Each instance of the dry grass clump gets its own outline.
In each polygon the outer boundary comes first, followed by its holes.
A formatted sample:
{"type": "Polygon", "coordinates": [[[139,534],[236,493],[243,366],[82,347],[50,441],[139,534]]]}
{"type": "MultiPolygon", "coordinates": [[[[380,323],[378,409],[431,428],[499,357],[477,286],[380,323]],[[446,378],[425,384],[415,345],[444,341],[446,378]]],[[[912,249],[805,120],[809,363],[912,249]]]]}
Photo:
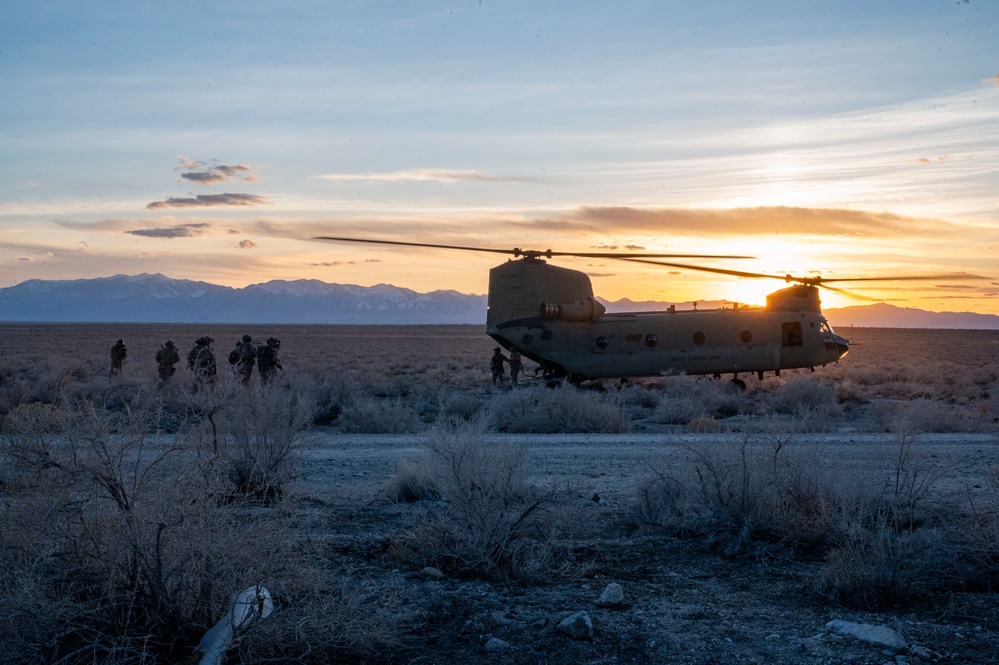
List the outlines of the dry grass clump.
{"type": "Polygon", "coordinates": [[[215,458],[200,458],[177,438],[155,436],[156,404],[134,403],[123,413],[107,412],[85,402],[55,412],[42,406],[20,407],[9,416],[3,435],[5,527],[0,534],[0,565],[6,578],[15,582],[4,587],[2,602],[9,610],[0,638],[16,662],[154,662],[160,658],[177,658],[197,642],[203,629],[214,622],[227,605],[231,593],[252,583],[268,582],[289,539],[278,513],[248,515],[239,501],[219,501],[226,483],[215,458]]]}
{"type": "Polygon", "coordinates": [[[899,425],[894,443],[885,447],[876,463],[864,462],[852,469],[831,468],[819,447],[796,445],[791,434],[750,435],[739,441],[687,448],[687,459],[664,460],[654,465],[652,474],[639,488],[633,516],[640,529],[660,529],[679,536],[703,538],[727,556],[758,555],[779,545],[782,552],[823,562],[818,588],[839,602],[871,608],[884,607],[927,596],[940,589],[980,584],[981,579],[997,580],[999,503],[978,504],[970,522],[940,495],[940,481],[948,471],[934,460],[915,455],[915,433],[899,425]]]}
{"type": "Polygon", "coordinates": [[[629,431],[630,421],[627,411],[619,401],[616,393],[587,390],[570,385],[564,385],[551,389],[544,389],[539,384],[498,394],[487,405],[496,431],[521,433],[600,432],[618,433],[629,431]]]}
{"type": "Polygon", "coordinates": [[[818,549],[836,537],[844,497],[833,496],[829,491],[833,478],[832,473],[815,463],[816,450],[812,446],[796,445],[790,435],[776,433],[768,436],[746,435],[738,441],[713,444],[708,447],[686,446],[687,460],[665,461],[652,465],[652,475],[639,487],[634,517],[641,528],[657,527],[678,534],[703,536],[727,555],[734,556],[764,545],[777,544],[803,551],[818,549]]]}
{"type": "Polygon", "coordinates": [[[369,397],[354,398],[352,404],[343,411],[338,420],[339,429],[347,433],[368,433],[395,434],[415,432],[424,428],[415,409],[398,399],[377,399],[369,397]]]}
{"type": "Polygon", "coordinates": [[[421,490],[422,494],[441,498],[429,506],[410,533],[396,540],[394,548],[396,556],[416,567],[433,566],[455,576],[499,580],[508,579],[531,580],[555,574],[565,563],[560,539],[570,528],[572,512],[561,493],[553,489],[543,490],[529,484],[526,464],[527,446],[488,439],[486,418],[471,420],[448,419],[438,424],[433,430],[426,463],[430,480],[423,485],[435,488],[432,492],[421,490]]]}
{"type": "Polygon", "coordinates": [[[24,403],[5,416],[0,444],[0,498],[4,527],[0,532],[0,572],[8,582],[0,591],[0,601],[7,609],[0,633],[9,662],[108,663],[168,663],[191,657],[203,634],[227,612],[234,593],[256,583],[270,587],[279,608],[272,617],[240,635],[236,647],[246,659],[325,662],[368,657],[381,648],[396,648],[415,615],[398,612],[398,594],[382,584],[370,583],[317,558],[294,528],[296,501],[284,488],[298,470],[298,435],[310,419],[314,404],[291,385],[250,389],[222,378],[213,390],[191,395],[177,433],[165,433],[163,422],[171,419],[184,392],[170,389],[126,397],[121,391],[98,403],[75,398],[60,406],[24,403]]]}
{"type": "Polygon", "coordinates": [[[685,425],[696,419],[721,418],[738,414],[746,402],[745,397],[728,381],[715,381],[702,377],[676,376],[660,382],[661,397],[651,417],[651,421],[664,424],[685,425]]]}

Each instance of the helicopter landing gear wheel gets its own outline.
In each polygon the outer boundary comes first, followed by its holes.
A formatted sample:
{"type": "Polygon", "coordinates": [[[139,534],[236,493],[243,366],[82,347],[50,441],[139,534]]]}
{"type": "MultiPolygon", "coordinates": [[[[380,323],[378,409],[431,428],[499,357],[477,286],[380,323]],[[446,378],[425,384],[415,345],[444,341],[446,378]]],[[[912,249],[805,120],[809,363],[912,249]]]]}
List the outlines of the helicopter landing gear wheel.
{"type": "Polygon", "coordinates": [[[745,382],[742,380],[737,378],[733,378],[730,383],[731,386],[736,389],[741,391],[745,391],[747,387],[745,382]]]}

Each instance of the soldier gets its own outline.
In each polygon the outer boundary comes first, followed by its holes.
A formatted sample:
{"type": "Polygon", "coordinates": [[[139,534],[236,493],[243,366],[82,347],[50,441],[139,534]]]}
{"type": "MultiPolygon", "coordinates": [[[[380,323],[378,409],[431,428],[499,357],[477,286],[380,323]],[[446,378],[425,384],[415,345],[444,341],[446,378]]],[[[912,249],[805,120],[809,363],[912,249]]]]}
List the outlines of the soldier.
{"type": "Polygon", "coordinates": [[[240,377],[240,381],[247,386],[251,380],[253,367],[256,361],[257,355],[257,348],[252,342],[252,336],[245,334],[230,353],[228,357],[229,362],[233,367],[233,371],[240,377]]]}
{"type": "Polygon", "coordinates": [[[257,354],[258,368],[262,384],[267,385],[274,376],[276,370],[283,370],[283,367],[278,357],[278,351],[280,347],[280,340],[270,336],[268,339],[266,346],[260,347],[257,354]]]}
{"type": "Polygon", "coordinates": [[[214,383],[217,372],[216,356],[211,346],[215,339],[207,336],[203,336],[195,340],[195,345],[189,352],[187,358],[187,364],[193,375],[192,392],[197,393],[202,386],[207,384],[210,388],[214,383]]]}
{"type": "Polygon", "coordinates": [[[110,353],[111,359],[110,377],[121,375],[123,362],[127,355],[127,351],[123,339],[118,339],[116,343],[111,349],[110,353]]]}
{"type": "Polygon", "coordinates": [[[175,374],[176,369],[174,365],[181,360],[180,355],[172,339],[168,339],[162,347],[157,352],[155,358],[158,364],[159,379],[164,383],[175,374]]]}
{"type": "Polygon", "coordinates": [[[503,384],[505,374],[504,363],[509,363],[509,360],[501,352],[500,347],[495,347],[494,352],[490,362],[492,375],[492,380],[494,384],[503,384]]]}
{"type": "Polygon", "coordinates": [[[511,377],[511,385],[518,385],[518,376],[522,370],[521,353],[515,349],[511,353],[508,361],[511,377]]]}

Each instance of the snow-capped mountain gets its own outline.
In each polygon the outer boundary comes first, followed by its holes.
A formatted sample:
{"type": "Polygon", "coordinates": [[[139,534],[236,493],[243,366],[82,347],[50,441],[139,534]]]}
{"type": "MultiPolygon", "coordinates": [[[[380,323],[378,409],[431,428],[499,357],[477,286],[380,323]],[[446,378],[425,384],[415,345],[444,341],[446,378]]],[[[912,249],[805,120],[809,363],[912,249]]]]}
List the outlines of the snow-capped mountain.
{"type": "Polygon", "coordinates": [[[0,321],[80,322],[348,323],[397,324],[438,323],[485,323],[486,299],[485,295],[467,295],[452,291],[437,291],[425,294],[385,284],[369,287],[321,282],[317,280],[275,281],[235,288],[188,280],[174,280],[159,273],[76,280],[31,280],[0,290],[0,321]]]}
{"type": "MultiPolygon", "coordinates": [[[[197,281],[172,279],[159,273],[76,280],[31,280],[0,290],[0,321],[65,322],[261,323],[366,324],[485,324],[487,296],[463,294],[449,289],[423,293],[383,283],[368,287],[311,280],[275,280],[238,289],[197,281]]],[[[999,329],[998,316],[963,312],[936,313],[882,304],[824,310],[833,327],[999,329]]],[[[600,299],[611,313],[667,309],[669,303],[655,302],[609,301],[600,299]]],[[[725,303],[700,301],[698,308],[725,307],[725,303]]],[[[681,309],[693,308],[693,303],[674,303],[681,309]]]]}

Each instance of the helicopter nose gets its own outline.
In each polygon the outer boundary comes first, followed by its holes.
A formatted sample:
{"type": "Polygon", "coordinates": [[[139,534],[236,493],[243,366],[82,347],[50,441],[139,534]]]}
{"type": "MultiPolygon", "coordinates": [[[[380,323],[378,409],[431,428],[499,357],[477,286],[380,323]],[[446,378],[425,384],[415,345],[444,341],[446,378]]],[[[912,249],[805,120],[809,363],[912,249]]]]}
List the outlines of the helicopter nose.
{"type": "Polygon", "coordinates": [[[840,353],[840,357],[844,356],[848,353],[849,349],[849,341],[846,339],[838,335],[834,335],[834,339],[837,347],[840,353]]]}

